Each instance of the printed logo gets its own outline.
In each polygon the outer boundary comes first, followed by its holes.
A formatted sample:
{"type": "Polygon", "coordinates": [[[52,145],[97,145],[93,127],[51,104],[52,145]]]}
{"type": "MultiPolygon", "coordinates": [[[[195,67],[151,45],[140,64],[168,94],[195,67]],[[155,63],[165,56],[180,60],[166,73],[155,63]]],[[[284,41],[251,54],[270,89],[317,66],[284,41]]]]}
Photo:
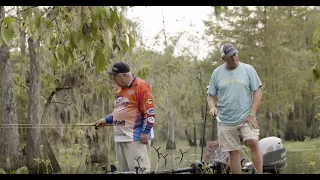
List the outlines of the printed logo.
{"type": "Polygon", "coordinates": [[[129,100],[126,98],[122,96],[118,96],[115,101],[115,111],[119,112],[124,110],[129,103],[129,100]]]}
{"type": "Polygon", "coordinates": [[[126,136],[126,134],[125,133],[115,132],[114,135],[117,136],[126,136]]]}
{"type": "Polygon", "coordinates": [[[153,117],[149,117],[148,116],[147,121],[153,124],[155,122],[155,118],[153,117]]]}
{"type": "Polygon", "coordinates": [[[135,92],[132,90],[128,90],[127,94],[131,95],[132,94],[135,92]]]}
{"type": "Polygon", "coordinates": [[[125,125],[125,120],[120,121],[122,120],[116,120],[112,122],[114,123],[112,124],[117,125],[125,125]]]}
{"type": "Polygon", "coordinates": [[[154,108],[151,108],[147,110],[147,114],[152,115],[156,114],[155,113],[155,112],[154,108]]]}
{"type": "Polygon", "coordinates": [[[147,99],[146,104],[152,104],[153,103],[152,99],[147,99]]]}

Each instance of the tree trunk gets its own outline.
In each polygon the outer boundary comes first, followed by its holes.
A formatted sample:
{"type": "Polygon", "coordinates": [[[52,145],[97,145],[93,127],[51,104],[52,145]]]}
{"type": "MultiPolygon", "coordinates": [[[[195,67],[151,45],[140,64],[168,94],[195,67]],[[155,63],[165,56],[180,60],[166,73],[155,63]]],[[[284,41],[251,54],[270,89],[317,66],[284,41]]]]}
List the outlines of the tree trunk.
{"type": "Polygon", "coordinates": [[[191,135],[190,136],[186,127],[185,132],[186,135],[188,140],[189,146],[196,146],[197,145],[195,141],[192,140],[191,135]]]}
{"type": "Polygon", "coordinates": [[[272,119],[272,112],[271,112],[269,107],[267,108],[266,117],[267,123],[266,124],[266,128],[265,135],[266,137],[270,136],[271,125],[272,119]]]}
{"type": "MultiPolygon", "coordinates": [[[[26,163],[30,173],[34,174],[35,173],[43,174],[46,173],[54,173],[61,172],[60,168],[48,142],[45,133],[39,128],[30,128],[27,132],[27,146],[26,151],[27,155],[26,159],[27,161],[26,163]],[[47,161],[49,160],[51,164],[46,164],[40,161],[47,161]]],[[[41,83],[40,80],[41,74],[40,69],[39,60],[36,54],[33,39],[30,37],[28,40],[29,51],[30,57],[30,77],[29,96],[28,109],[27,122],[30,124],[40,124],[39,106],[40,104],[40,87],[41,83]]]]}
{"type": "MultiPolygon", "coordinates": [[[[193,141],[191,135],[189,135],[188,130],[188,128],[185,129],[185,133],[187,137],[189,144],[189,146],[197,146],[197,144],[196,139],[197,141],[196,134],[196,126],[195,121],[193,116],[193,112],[191,112],[191,115],[193,123],[193,141]]],[[[191,104],[190,102],[190,98],[189,100],[189,104],[191,104]]],[[[182,114],[186,114],[184,113],[182,112],[182,114]]]]}
{"type": "MultiPolygon", "coordinates": [[[[176,145],[175,141],[174,130],[175,126],[174,128],[174,121],[172,117],[172,115],[169,115],[168,124],[168,137],[166,147],[166,149],[176,149],[176,145]]],[[[168,113],[170,114],[172,113],[168,113]]]]}
{"type": "Polygon", "coordinates": [[[310,119],[311,117],[311,129],[312,129],[311,133],[311,137],[312,139],[317,137],[318,127],[316,121],[316,109],[317,105],[316,107],[315,93],[313,91],[312,96],[312,102],[311,115],[310,119]]]}
{"type": "Polygon", "coordinates": [[[171,96],[171,94],[169,90],[168,103],[168,137],[166,147],[166,149],[176,149],[176,146],[174,133],[175,129],[173,116],[172,113],[171,96]]]}
{"type": "Polygon", "coordinates": [[[194,133],[193,140],[194,144],[197,145],[197,141],[196,143],[197,138],[196,133],[196,128],[195,121],[193,118],[193,129],[194,133]]]}
{"type": "MultiPolygon", "coordinates": [[[[22,20],[19,24],[19,29],[20,35],[19,39],[20,47],[20,62],[25,62],[24,58],[26,57],[26,36],[25,29],[24,31],[22,20]]],[[[20,138],[22,142],[26,142],[26,133],[27,129],[25,128],[20,128],[19,130],[20,138]]],[[[21,7],[20,9],[18,5],[17,8],[17,12],[16,10],[17,16],[17,18],[20,19],[22,18],[20,13],[21,7]]],[[[21,118],[20,120],[18,116],[18,123],[26,123],[26,118],[21,118]]],[[[21,72],[23,72],[25,68],[25,66],[21,66],[20,69],[21,72]]],[[[25,157],[25,148],[23,145],[22,147],[24,155],[25,157]]],[[[22,106],[26,107],[27,105],[25,104],[22,106]]],[[[20,74],[24,76],[26,75],[20,74]]]]}
{"type": "MultiPolygon", "coordinates": [[[[7,46],[5,44],[0,47],[0,81],[1,103],[1,116],[2,124],[14,124],[18,123],[16,112],[15,96],[14,95],[11,64],[10,57],[10,53],[7,46]]],[[[25,162],[24,156],[23,156],[20,143],[19,136],[18,128],[16,127],[8,128],[0,128],[0,168],[3,168],[7,172],[14,169],[14,170],[20,167],[24,166],[25,162]],[[10,160],[8,165],[7,160],[10,160]]],[[[4,6],[0,6],[0,19],[4,17],[5,13],[4,6]]]]}

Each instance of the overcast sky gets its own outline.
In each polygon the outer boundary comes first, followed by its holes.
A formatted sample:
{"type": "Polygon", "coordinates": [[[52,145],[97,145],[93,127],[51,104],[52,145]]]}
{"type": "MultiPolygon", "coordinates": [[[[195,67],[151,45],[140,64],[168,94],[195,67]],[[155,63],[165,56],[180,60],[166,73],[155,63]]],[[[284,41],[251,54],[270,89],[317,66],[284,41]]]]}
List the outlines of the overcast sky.
{"type": "MultiPolygon", "coordinates": [[[[190,44],[186,37],[181,39],[178,44],[178,49],[190,45],[195,49],[192,53],[198,55],[199,58],[204,58],[207,54],[209,50],[204,40],[201,39],[202,35],[204,34],[205,28],[203,21],[209,18],[209,14],[213,13],[213,8],[210,6],[147,6],[137,6],[128,10],[128,18],[133,19],[139,19],[141,29],[144,43],[148,46],[152,46],[155,36],[162,30],[163,26],[162,20],[163,22],[162,9],[165,19],[165,26],[168,36],[172,36],[176,34],[181,31],[186,31],[190,34],[196,35],[200,42],[196,44],[190,44]],[[191,23],[194,26],[190,26],[191,23]]],[[[153,46],[153,50],[159,51],[163,50],[164,46],[153,46]]]]}

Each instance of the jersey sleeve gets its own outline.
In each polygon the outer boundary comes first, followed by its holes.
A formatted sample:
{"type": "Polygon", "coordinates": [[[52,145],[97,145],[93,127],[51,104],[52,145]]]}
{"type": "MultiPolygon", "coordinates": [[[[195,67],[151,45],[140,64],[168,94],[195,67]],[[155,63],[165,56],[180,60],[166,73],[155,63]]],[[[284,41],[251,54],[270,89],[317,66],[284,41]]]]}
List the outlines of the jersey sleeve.
{"type": "Polygon", "coordinates": [[[149,134],[152,128],[155,121],[155,110],[154,99],[150,86],[147,84],[142,84],[140,87],[139,96],[138,98],[140,110],[142,113],[144,117],[145,127],[144,131],[141,133],[145,134],[149,134]]]}

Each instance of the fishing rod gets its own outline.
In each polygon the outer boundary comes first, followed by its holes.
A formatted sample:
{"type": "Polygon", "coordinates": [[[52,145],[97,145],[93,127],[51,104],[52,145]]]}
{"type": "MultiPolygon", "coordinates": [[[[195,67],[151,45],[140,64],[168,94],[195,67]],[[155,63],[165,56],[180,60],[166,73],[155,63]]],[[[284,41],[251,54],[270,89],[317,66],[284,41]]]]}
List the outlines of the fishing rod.
{"type": "MultiPolygon", "coordinates": [[[[200,161],[202,162],[203,156],[204,143],[205,137],[206,122],[206,116],[207,118],[206,112],[207,114],[208,104],[207,99],[205,99],[206,104],[205,107],[204,120],[203,129],[202,140],[201,155],[200,161]]],[[[207,91],[208,91],[209,86],[206,87],[207,91]]]]}
{"type": "Polygon", "coordinates": [[[201,160],[200,160],[202,163],[203,155],[204,144],[205,136],[206,122],[206,118],[207,114],[206,116],[208,104],[206,100],[205,112],[204,115],[204,120],[203,129],[202,140],[201,155],[201,160]]]}
{"type": "MultiPolygon", "coordinates": [[[[0,124],[0,128],[15,128],[13,127],[20,128],[56,128],[71,127],[69,126],[73,127],[77,126],[84,127],[88,127],[92,126],[96,128],[94,129],[99,129],[97,128],[101,126],[97,126],[93,123],[94,124],[88,123],[78,123],[74,124],[0,124]]],[[[106,124],[102,126],[113,126],[116,124],[106,124]]]]}

